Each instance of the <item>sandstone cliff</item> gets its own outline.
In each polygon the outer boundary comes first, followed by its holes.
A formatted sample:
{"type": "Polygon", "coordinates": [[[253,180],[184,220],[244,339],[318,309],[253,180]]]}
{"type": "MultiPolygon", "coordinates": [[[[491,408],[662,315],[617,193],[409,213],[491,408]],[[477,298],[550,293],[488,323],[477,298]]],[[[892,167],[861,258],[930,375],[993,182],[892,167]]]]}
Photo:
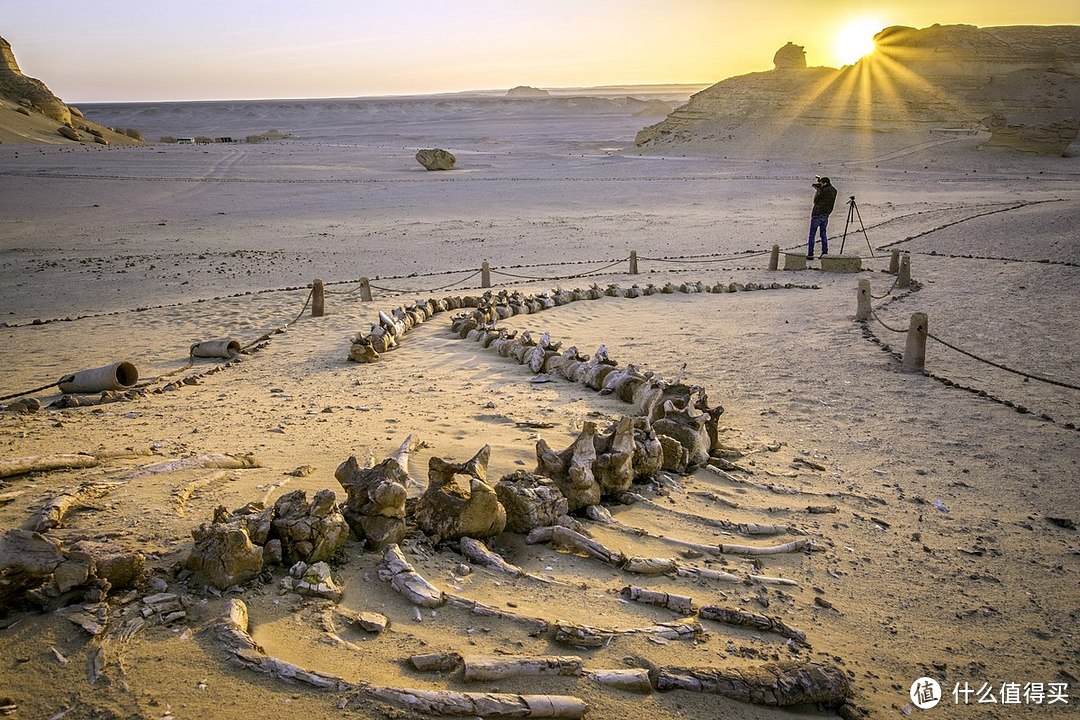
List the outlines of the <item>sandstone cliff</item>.
{"type": "Polygon", "coordinates": [[[141,140],[136,131],[118,132],[86,120],[78,109],[67,105],[40,80],[24,75],[19,67],[9,42],[0,36],[0,143],[45,143],[50,144],[86,141],[106,145],[111,143],[124,144],[139,144],[141,140]]]}
{"type": "Polygon", "coordinates": [[[924,29],[889,27],[875,37],[877,50],[854,65],[841,69],[805,67],[801,47],[788,43],[774,58],[775,70],[727,79],[697,94],[662,121],[637,133],[638,147],[739,155],[754,154],[825,156],[841,159],[866,159],[903,150],[951,133],[985,134],[991,125],[1013,128],[1009,134],[995,133],[995,143],[1024,150],[1059,154],[1074,140],[1067,133],[1080,109],[1080,26],[978,28],[970,25],[934,26],[924,29]],[[1008,137],[1023,137],[1022,142],[1010,143],[1008,137]]]}

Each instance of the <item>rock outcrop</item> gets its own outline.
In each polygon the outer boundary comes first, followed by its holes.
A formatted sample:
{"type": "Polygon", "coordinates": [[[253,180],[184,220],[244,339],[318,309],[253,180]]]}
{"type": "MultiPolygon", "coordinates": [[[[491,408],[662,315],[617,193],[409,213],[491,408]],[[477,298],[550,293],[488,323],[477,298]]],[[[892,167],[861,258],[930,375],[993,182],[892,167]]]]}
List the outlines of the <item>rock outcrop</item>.
{"type": "Polygon", "coordinates": [[[773,61],[775,70],[799,70],[807,68],[806,56],[804,47],[790,42],[779,49],[774,56],[773,61]]]}
{"type": "Polygon", "coordinates": [[[71,113],[67,105],[52,93],[41,80],[23,75],[16,61],[11,46],[6,39],[0,38],[0,96],[18,102],[25,100],[35,109],[44,115],[61,123],[70,123],[72,119],[71,113]]]}
{"type": "Polygon", "coordinates": [[[809,159],[815,152],[835,160],[838,147],[850,148],[844,152],[877,157],[941,137],[939,133],[956,129],[983,130],[982,119],[996,115],[1003,119],[997,125],[1044,128],[1034,134],[1048,141],[1006,141],[1000,138],[990,143],[1039,152],[1061,152],[1059,139],[1068,136],[1068,123],[1080,105],[1080,26],[1020,26],[981,28],[968,25],[933,26],[928,28],[890,27],[875,35],[876,51],[842,70],[806,66],[802,48],[789,42],[774,56],[775,70],[729,78],[692,96],[690,102],[674,110],[666,119],[637,133],[636,144],[649,149],[680,145],[680,151],[721,152],[725,154],[794,154],[809,159]]]}

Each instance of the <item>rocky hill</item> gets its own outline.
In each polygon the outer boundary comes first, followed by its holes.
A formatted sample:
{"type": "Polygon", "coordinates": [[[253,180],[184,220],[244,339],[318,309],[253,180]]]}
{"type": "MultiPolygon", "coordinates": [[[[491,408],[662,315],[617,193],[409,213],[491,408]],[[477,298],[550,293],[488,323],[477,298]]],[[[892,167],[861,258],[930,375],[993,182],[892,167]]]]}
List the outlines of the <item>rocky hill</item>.
{"type": "Polygon", "coordinates": [[[807,67],[802,47],[789,43],[775,54],[773,70],[730,78],[701,91],[659,123],[641,130],[636,139],[637,146],[664,151],[705,152],[737,156],[795,156],[866,160],[971,135],[984,144],[1050,154],[1063,154],[1076,139],[1080,112],[1080,26],[1020,26],[981,28],[968,25],[933,26],[928,28],[889,27],[875,37],[876,51],[844,69],[807,67]]]}
{"type": "Polygon", "coordinates": [[[110,129],[87,120],[77,108],[68,105],[50,91],[43,81],[25,75],[21,72],[9,42],[0,36],[0,143],[29,143],[52,144],[87,142],[101,144],[141,144],[141,137],[136,131],[110,129]]]}

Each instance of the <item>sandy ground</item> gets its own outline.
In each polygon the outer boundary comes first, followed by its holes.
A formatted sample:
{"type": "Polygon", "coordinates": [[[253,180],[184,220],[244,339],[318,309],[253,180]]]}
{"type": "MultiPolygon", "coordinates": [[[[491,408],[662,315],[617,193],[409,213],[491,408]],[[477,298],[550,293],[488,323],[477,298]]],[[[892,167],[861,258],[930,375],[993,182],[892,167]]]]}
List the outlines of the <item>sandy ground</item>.
{"type": "MultiPolygon", "coordinates": [[[[84,631],[58,616],[19,611],[0,618],[0,694],[18,702],[17,717],[120,718],[408,716],[386,706],[314,690],[231,667],[205,627],[225,600],[177,578],[194,527],[214,511],[296,490],[336,489],[333,470],[350,455],[382,459],[412,432],[427,444],[412,457],[412,475],[422,479],[429,456],[463,460],[490,443],[492,477],[534,466],[537,437],[565,448],[585,420],[617,419],[628,407],[565,381],[534,385],[527,369],[451,334],[448,315],[436,316],[375,365],[347,362],[350,338],[385,310],[461,280],[434,295],[475,293],[482,260],[508,273],[549,279],[589,271],[638,251],[642,273],[631,277],[624,262],[596,277],[536,282],[495,274],[525,291],[615,283],[794,283],[814,288],[602,299],[504,321],[592,351],[603,342],[615,359],[703,385],[724,408],[725,443],[744,452],[740,484],[699,470],[658,503],[701,517],[790,524],[813,537],[823,552],[768,557],[762,570],[800,583],[794,588],[633,576],[505,534],[490,543],[523,568],[579,586],[574,592],[478,570],[461,577],[458,554],[410,543],[409,558],[438,586],[525,614],[619,628],[673,619],[671,612],[619,602],[618,589],[632,583],[777,615],[806,632],[812,648],[795,653],[776,636],[706,624],[706,641],[657,644],[630,637],[582,654],[590,665],[619,667],[629,658],[698,666],[736,665],[764,657],[833,659],[851,673],[857,704],[876,717],[899,717],[914,679],[929,674],[945,687],[942,717],[1066,717],[1077,702],[1080,538],[1045,518],[1079,519],[1080,393],[1013,375],[930,342],[926,375],[908,374],[854,321],[856,280],[870,279],[875,296],[889,292],[887,246],[911,251],[917,290],[874,300],[881,322],[902,329],[913,311],[928,312],[931,333],[986,360],[1080,386],[1077,242],[1080,167],[1076,158],[1033,158],[978,151],[972,138],[875,162],[817,164],[638,155],[629,145],[641,119],[599,114],[533,120],[489,116],[454,125],[455,143],[441,142],[435,114],[425,123],[334,143],[288,128],[298,139],[282,143],[131,148],[0,147],[1,395],[37,387],[75,370],[129,359],[147,380],[185,367],[190,343],[227,335],[246,343],[289,323],[265,348],[191,386],[95,408],[0,415],[2,458],[134,448],[155,455],[112,459],[102,468],[6,478],[0,485],[0,528],[19,528],[50,495],[101,475],[124,483],[69,518],[57,538],[104,537],[147,553],[157,576],[190,601],[186,620],[152,626],[110,649],[103,678],[90,685],[86,666],[94,648],[84,631]],[[862,234],[848,236],[846,250],[864,256],[863,274],[769,272],[763,250],[802,247],[813,174],[829,174],[844,196],[855,194],[876,259],[862,234]],[[1068,683],[1070,706],[953,705],[951,689],[963,684],[1068,683]],[[167,458],[254,452],[262,467],[136,476],[135,469],[167,458]],[[411,158],[416,148],[437,144],[456,152],[459,170],[426,174],[411,158]],[[330,283],[326,317],[298,316],[316,276],[330,283]],[[360,303],[354,280],[363,275],[404,295],[378,291],[374,303],[360,303]],[[739,509],[709,504],[697,490],[729,498],[739,509]],[[550,429],[519,428],[522,418],[553,423],[550,429]],[[839,512],[810,515],[807,506],[828,504],[839,512]],[[304,464],[315,468],[306,478],[285,474],[304,464]]],[[[402,661],[423,651],[567,653],[506,623],[447,608],[421,615],[375,576],[376,557],[351,541],[334,567],[347,586],[342,608],[384,612],[392,627],[378,638],[347,628],[354,651],[323,643],[319,603],[278,591],[277,578],[245,588],[255,638],[273,655],[350,680],[400,686],[465,689],[459,676],[418,674],[402,661]]],[[[680,691],[639,697],[568,677],[473,684],[471,689],[576,694],[591,705],[588,717],[781,718],[791,714],[680,691]]],[[[610,506],[623,523],[691,542],[732,542],[714,527],[644,506],[610,506]]],[[[632,554],[671,556],[669,543],[590,525],[599,540],[632,554]]],[[[868,333],[899,352],[904,338],[872,320],[868,333]]],[[[835,244],[845,222],[842,205],[830,224],[835,244]]],[[[215,366],[207,359],[169,380],[215,366]]],[[[136,610],[114,601],[115,617],[136,610]]]]}

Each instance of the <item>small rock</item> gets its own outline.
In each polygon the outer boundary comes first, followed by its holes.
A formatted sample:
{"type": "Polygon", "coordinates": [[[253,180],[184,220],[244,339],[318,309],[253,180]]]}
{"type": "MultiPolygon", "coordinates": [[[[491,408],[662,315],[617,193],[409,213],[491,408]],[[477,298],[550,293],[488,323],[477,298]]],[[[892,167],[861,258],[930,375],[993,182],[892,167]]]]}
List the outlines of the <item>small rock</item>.
{"type": "Polygon", "coordinates": [[[388,618],[379,613],[363,611],[358,614],[356,622],[365,631],[377,634],[383,632],[388,626],[389,622],[388,618]]]}

